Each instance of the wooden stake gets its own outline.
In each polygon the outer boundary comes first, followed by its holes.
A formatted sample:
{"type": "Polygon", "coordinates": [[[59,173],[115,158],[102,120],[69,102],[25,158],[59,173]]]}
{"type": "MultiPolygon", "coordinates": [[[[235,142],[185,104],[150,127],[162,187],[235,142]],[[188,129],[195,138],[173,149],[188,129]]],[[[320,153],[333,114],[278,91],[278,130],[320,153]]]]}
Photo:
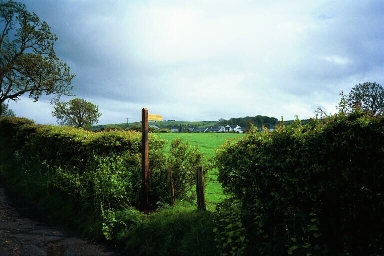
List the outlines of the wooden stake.
{"type": "Polygon", "coordinates": [[[195,173],[196,181],[196,185],[197,203],[198,209],[205,210],[206,210],[205,197],[204,193],[204,189],[203,170],[203,166],[202,168],[201,166],[197,168],[195,173]]]}
{"type": "Polygon", "coordinates": [[[149,150],[148,129],[148,109],[144,108],[142,110],[142,197],[143,195],[141,204],[143,212],[148,210],[149,194],[149,150]]]}
{"type": "Polygon", "coordinates": [[[175,198],[174,190],[174,186],[172,174],[172,167],[170,167],[169,170],[170,186],[171,201],[170,202],[171,206],[175,205],[174,204],[175,198]]]}

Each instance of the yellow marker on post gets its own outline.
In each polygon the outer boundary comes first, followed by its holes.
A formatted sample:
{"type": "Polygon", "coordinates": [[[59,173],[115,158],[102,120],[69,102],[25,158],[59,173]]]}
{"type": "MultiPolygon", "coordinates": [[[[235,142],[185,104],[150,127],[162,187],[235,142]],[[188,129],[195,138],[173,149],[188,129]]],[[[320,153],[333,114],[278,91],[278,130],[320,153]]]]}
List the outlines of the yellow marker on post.
{"type": "Polygon", "coordinates": [[[148,114],[148,121],[163,121],[163,117],[161,115],[157,114],[148,114]]]}

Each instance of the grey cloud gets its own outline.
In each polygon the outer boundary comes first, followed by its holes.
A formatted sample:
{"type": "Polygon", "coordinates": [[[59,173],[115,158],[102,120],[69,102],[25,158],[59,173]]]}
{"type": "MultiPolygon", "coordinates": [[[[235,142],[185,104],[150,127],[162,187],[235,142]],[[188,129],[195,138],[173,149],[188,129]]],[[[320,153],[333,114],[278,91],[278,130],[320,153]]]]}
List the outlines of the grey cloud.
{"type": "Polygon", "coordinates": [[[49,23],[53,32],[59,36],[56,46],[57,55],[69,64],[77,76],[73,81],[75,95],[94,101],[106,115],[101,120],[106,123],[129,116],[140,115],[139,110],[144,106],[150,107],[164,115],[177,118],[229,117],[245,114],[250,115],[265,114],[277,117],[294,118],[294,114],[312,115],[314,106],[335,106],[338,101],[338,93],[365,79],[383,83],[384,65],[384,3],[380,0],[359,1],[355,0],[317,1],[296,0],[292,2],[280,1],[269,1],[265,2],[246,0],[236,2],[215,0],[205,1],[109,1],[69,0],[63,1],[41,0],[22,0],[28,7],[49,23]],[[229,110],[222,101],[237,102],[229,110]]]}

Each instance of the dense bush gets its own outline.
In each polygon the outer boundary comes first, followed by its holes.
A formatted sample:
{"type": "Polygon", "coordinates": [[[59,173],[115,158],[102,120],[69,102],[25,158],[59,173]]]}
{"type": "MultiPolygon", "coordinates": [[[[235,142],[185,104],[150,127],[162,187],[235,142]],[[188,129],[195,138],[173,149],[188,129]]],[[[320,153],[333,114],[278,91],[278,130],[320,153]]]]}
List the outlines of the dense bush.
{"type": "MultiPolygon", "coordinates": [[[[94,133],[75,128],[65,127],[34,125],[30,120],[14,118],[0,120],[1,155],[2,165],[8,165],[1,170],[1,175],[9,180],[12,185],[20,191],[39,203],[54,215],[68,224],[78,226],[86,233],[97,237],[103,234],[108,238],[112,237],[110,231],[114,224],[113,212],[129,205],[139,205],[140,177],[141,162],[140,153],[140,145],[141,137],[139,133],[112,132],[108,133],[94,133]],[[57,208],[63,210],[58,213],[57,208]]],[[[161,144],[153,146],[155,151],[161,144]]]]}
{"type": "Polygon", "coordinates": [[[119,229],[118,241],[124,241],[127,255],[175,255],[179,256],[184,255],[219,255],[215,247],[212,220],[213,216],[212,212],[196,210],[194,206],[178,201],[174,207],[166,207],[155,213],[147,215],[132,209],[128,209],[118,213],[119,218],[129,225],[117,225],[116,229],[119,229]]]}
{"type": "Polygon", "coordinates": [[[217,250],[221,255],[244,255],[246,251],[246,247],[248,242],[246,235],[246,230],[242,222],[241,201],[231,198],[224,199],[224,201],[217,205],[214,217],[213,222],[214,229],[213,230],[215,237],[214,239],[216,244],[217,250]]]}
{"type": "Polygon", "coordinates": [[[298,120],[289,126],[282,126],[273,132],[253,132],[236,144],[227,144],[218,152],[217,163],[219,170],[219,179],[223,184],[224,190],[232,195],[234,199],[239,200],[240,216],[248,238],[247,253],[254,255],[285,255],[289,254],[300,255],[382,255],[384,251],[384,220],[381,215],[384,211],[384,195],[383,191],[384,177],[383,169],[384,163],[384,118],[356,112],[349,115],[339,114],[319,120],[314,119],[304,126],[298,120]]]}
{"type": "MultiPolygon", "coordinates": [[[[116,227],[122,224],[118,213],[128,208],[136,208],[140,205],[141,191],[141,133],[133,131],[113,131],[96,133],[69,127],[38,125],[27,119],[13,118],[0,118],[0,174],[10,182],[17,189],[39,203],[54,216],[70,225],[78,227],[85,233],[94,237],[99,237],[103,235],[108,239],[112,239],[116,227]]],[[[154,209],[159,205],[170,202],[168,163],[176,161],[167,160],[167,155],[164,151],[165,142],[154,135],[150,134],[149,148],[150,168],[150,206],[154,209]]],[[[183,157],[182,166],[173,166],[177,177],[188,177],[191,172],[188,168],[192,168],[201,162],[201,154],[196,150],[180,141],[169,154],[169,158],[183,157]],[[183,176],[182,172],[189,173],[183,176]]],[[[180,198],[185,195],[180,193],[180,198]]]]}
{"type": "Polygon", "coordinates": [[[199,153],[199,148],[196,146],[192,146],[187,142],[183,141],[180,139],[176,139],[171,142],[170,153],[168,159],[168,166],[172,172],[172,176],[174,187],[175,199],[181,199],[185,198],[195,185],[195,172],[198,167],[203,165],[203,154],[199,153]]]}

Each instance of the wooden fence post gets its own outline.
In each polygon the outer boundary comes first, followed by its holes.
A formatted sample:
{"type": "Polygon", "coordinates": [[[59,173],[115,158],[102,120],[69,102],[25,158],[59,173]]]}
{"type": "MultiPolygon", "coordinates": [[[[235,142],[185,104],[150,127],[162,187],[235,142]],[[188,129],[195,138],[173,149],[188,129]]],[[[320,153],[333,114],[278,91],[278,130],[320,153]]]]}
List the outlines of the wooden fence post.
{"type": "Polygon", "coordinates": [[[172,167],[169,167],[169,171],[170,187],[171,200],[170,203],[172,207],[174,204],[175,199],[174,186],[172,174],[172,167]]]}
{"type": "Polygon", "coordinates": [[[142,110],[142,199],[141,206],[143,211],[147,211],[148,210],[149,198],[149,150],[148,129],[148,109],[144,108],[142,110]]]}
{"type": "Polygon", "coordinates": [[[195,174],[196,180],[196,185],[197,203],[198,209],[205,210],[206,210],[205,197],[204,192],[204,188],[203,171],[203,167],[199,166],[196,170],[195,174]]]}

